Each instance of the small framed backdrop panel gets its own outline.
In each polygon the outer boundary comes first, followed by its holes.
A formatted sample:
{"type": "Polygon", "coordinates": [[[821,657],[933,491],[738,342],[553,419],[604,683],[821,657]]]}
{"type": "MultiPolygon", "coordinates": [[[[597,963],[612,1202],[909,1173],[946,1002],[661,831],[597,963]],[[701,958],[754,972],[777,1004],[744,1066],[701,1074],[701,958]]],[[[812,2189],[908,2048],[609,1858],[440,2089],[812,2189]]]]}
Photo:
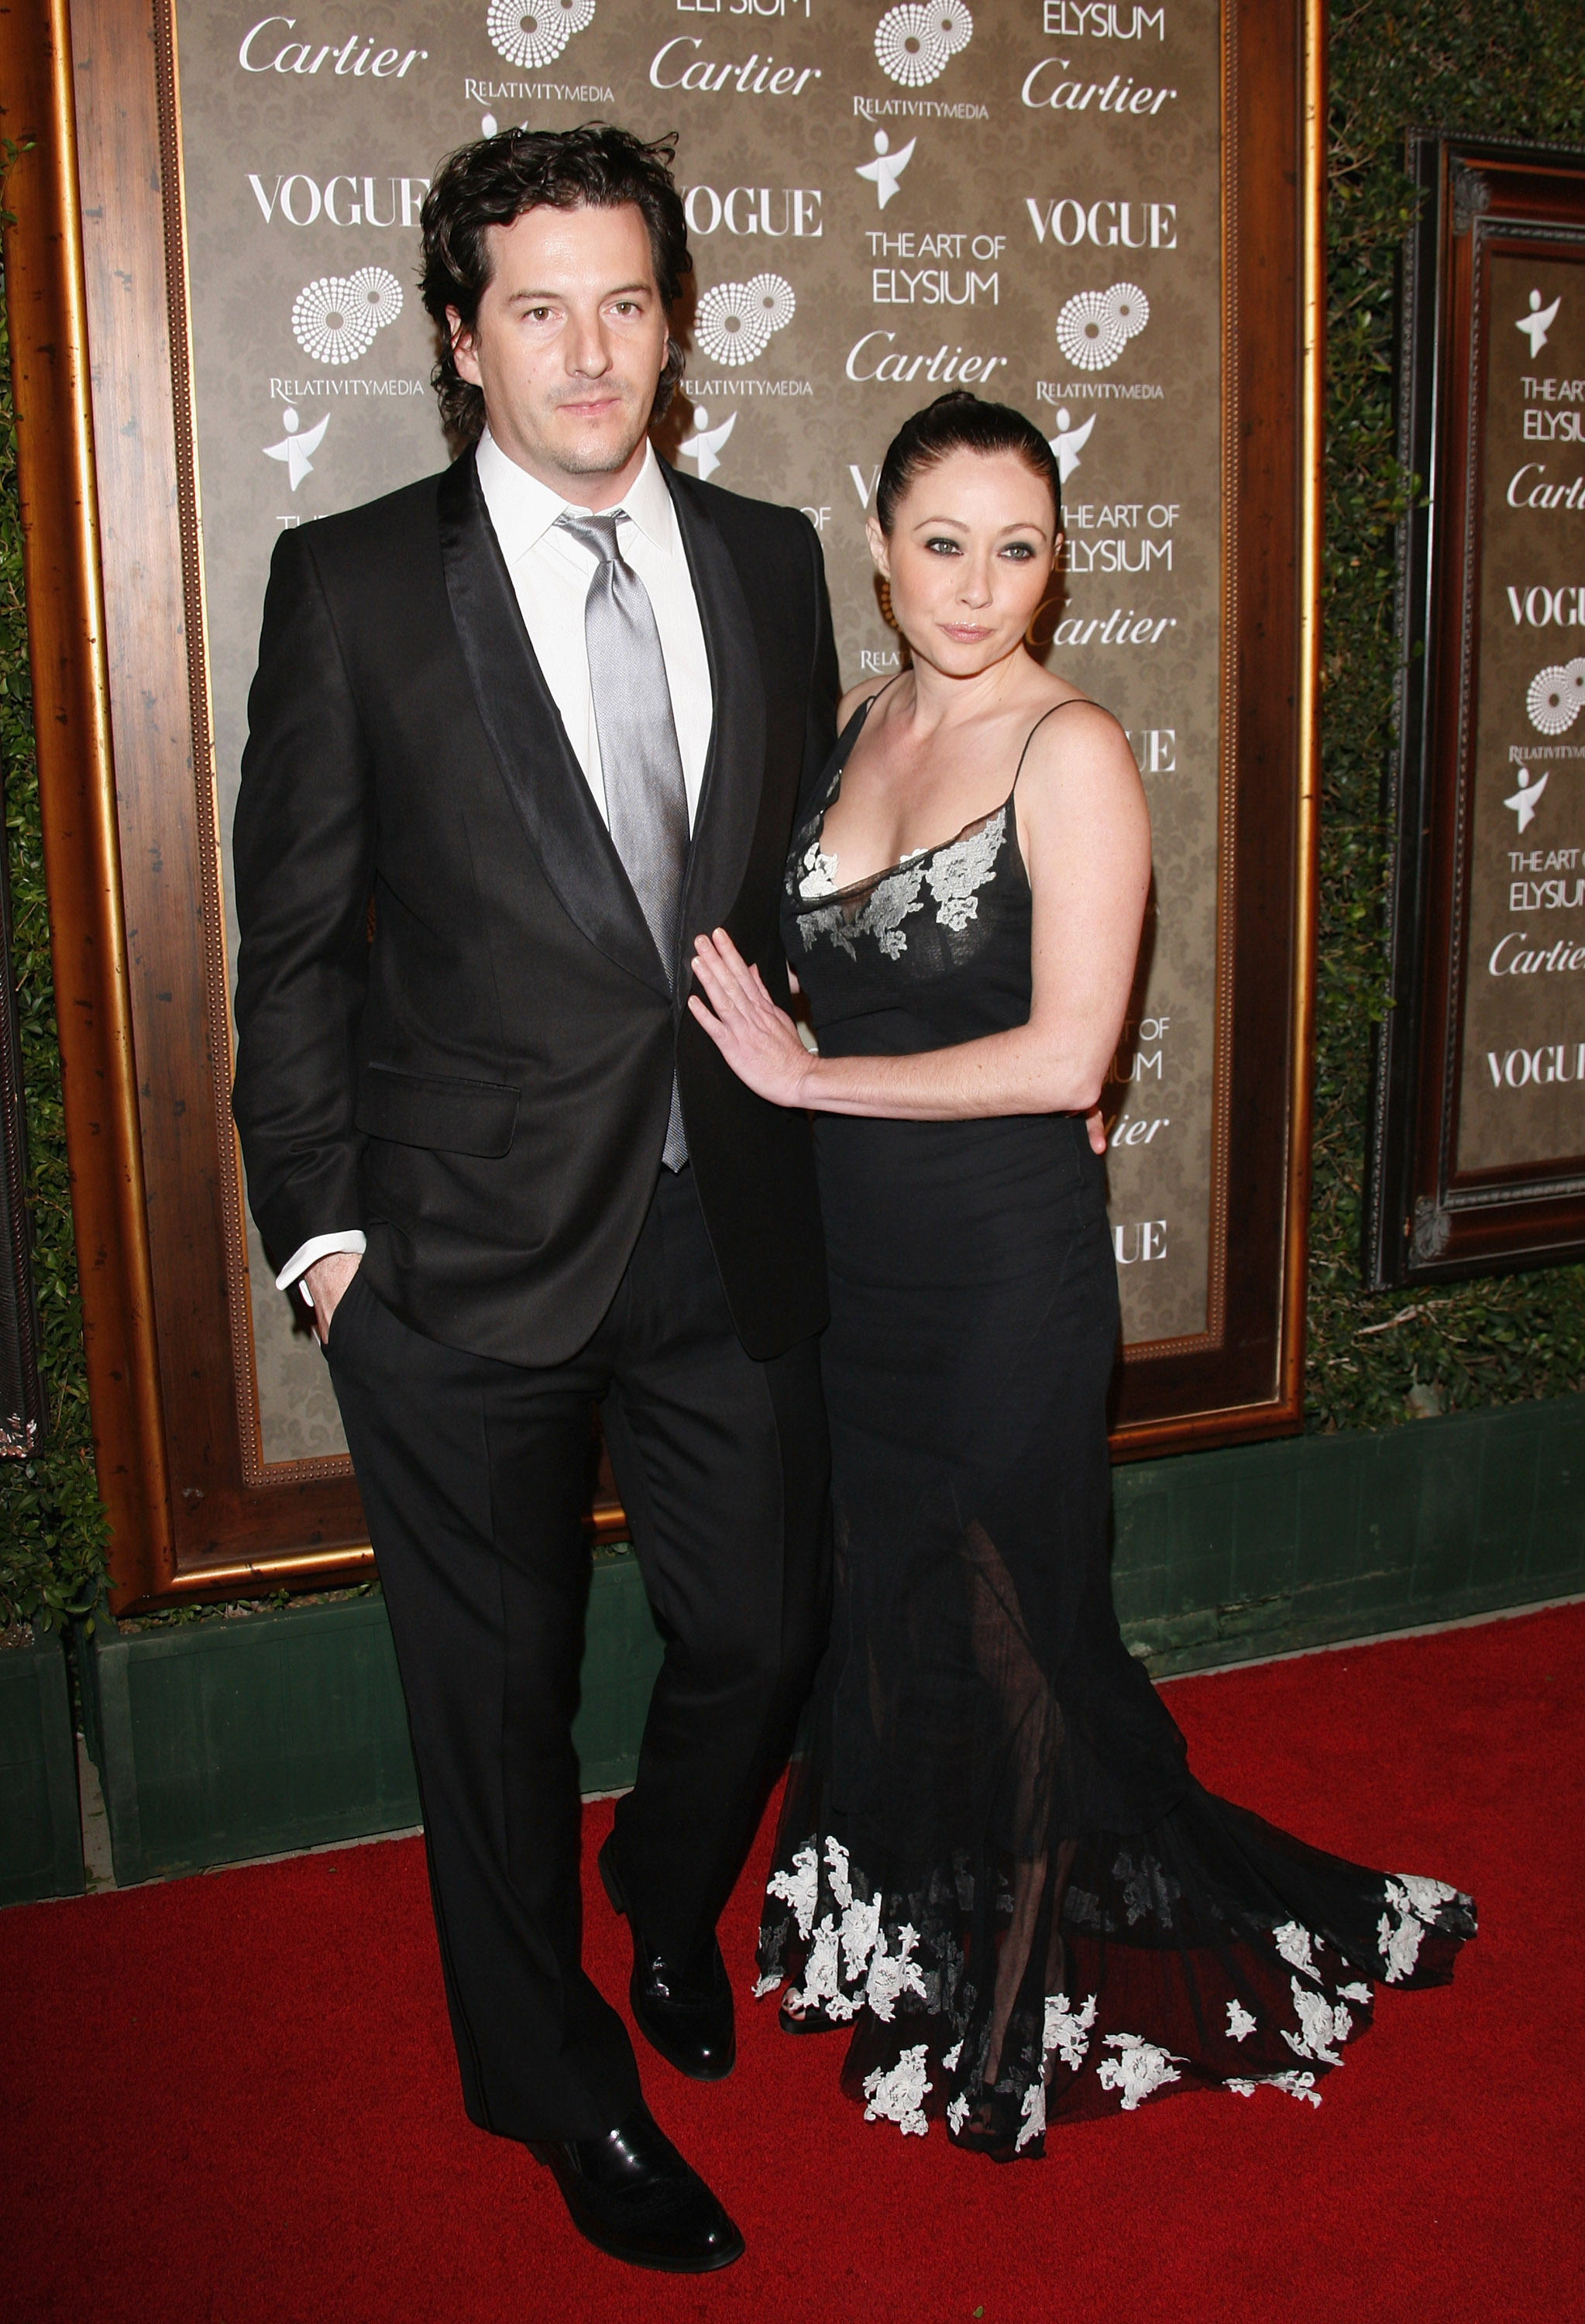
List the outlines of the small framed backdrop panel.
{"type": "MultiPolygon", "coordinates": [[[[64,993],[84,996],[66,1057],[94,1397],[123,1602],[355,1572],[369,1552],[324,1367],[297,1306],[276,1289],[249,1220],[228,1109],[234,952],[227,846],[266,567],[279,532],[401,485],[445,458],[428,383],[434,347],[415,290],[419,204],[442,155],[495,127],[609,118],[649,134],[675,129],[695,259],[687,375],[661,449],[722,486],[802,506],[824,541],[845,681],[900,666],[863,540],[881,453],[906,414],[958,382],[1036,414],[1055,446],[1067,493],[1068,547],[1041,638],[1051,659],[1128,727],[1151,799],[1156,875],[1145,952],[1115,1074],[1109,1194],[1126,1319],[1113,1444],[1124,1455],[1298,1425],[1307,1189],[1320,373],[1322,8],[1301,0],[1181,0],[1093,7],[1056,0],[945,0],[937,12],[839,0],[576,0],[547,13],[500,0],[303,0],[290,15],[257,0],[19,0],[0,24],[17,61],[5,131],[35,139],[15,176],[16,255],[72,374],[76,426],[23,410],[41,487],[30,502],[38,641],[76,641],[75,696],[47,751],[59,801],[51,862],[64,993]]],[[[595,1523],[622,1524],[607,1484],[595,1523]]]]}
{"type": "Polygon", "coordinates": [[[1393,790],[1392,1006],[1378,1040],[1364,1252],[1366,1276],[1378,1286],[1534,1265],[1585,1250],[1585,152],[1424,136],[1410,141],[1421,208],[1405,252],[1400,376],[1400,455],[1420,497],[1400,531],[1400,745],[1393,790]]]}

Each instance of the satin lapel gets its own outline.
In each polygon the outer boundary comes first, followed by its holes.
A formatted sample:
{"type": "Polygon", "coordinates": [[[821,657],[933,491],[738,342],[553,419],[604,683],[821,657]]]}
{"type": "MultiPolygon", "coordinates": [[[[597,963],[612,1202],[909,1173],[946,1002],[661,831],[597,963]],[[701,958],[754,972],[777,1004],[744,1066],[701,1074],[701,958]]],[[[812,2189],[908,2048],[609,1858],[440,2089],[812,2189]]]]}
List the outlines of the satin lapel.
{"type": "Polygon", "coordinates": [[[746,595],[737,569],[714,524],[668,467],[662,470],[671,492],[699,609],[713,691],[714,715],[711,740],[694,833],[682,910],[685,958],[691,954],[693,935],[723,921],[740,890],[759,816],[765,761],[766,708],[759,653],[746,595]]]}
{"type": "Polygon", "coordinates": [[[473,455],[458,458],[440,482],[438,502],[441,557],[450,606],[479,715],[506,788],[544,872],[570,918],[603,954],[669,998],[668,979],[630,882],[590,793],[528,636],[512,584],[486,510],[473,455]]]}

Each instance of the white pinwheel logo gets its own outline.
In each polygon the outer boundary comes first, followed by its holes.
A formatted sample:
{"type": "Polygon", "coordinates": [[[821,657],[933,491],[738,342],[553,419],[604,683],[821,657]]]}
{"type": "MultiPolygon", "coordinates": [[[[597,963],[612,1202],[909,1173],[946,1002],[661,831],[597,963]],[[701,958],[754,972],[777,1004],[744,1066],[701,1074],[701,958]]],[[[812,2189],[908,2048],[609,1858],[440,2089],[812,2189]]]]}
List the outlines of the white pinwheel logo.
{"type": "Polygon", "coordinates": [[[1537,673],[1527,689],[1526,706],[1530,722],[1542,733],[1555,734],[1569,731],[1585,706],[1585,657],[1579,657],[1565,665],[1549,667],[1537,673]]]}
{"type": "Polygon", "coordinates": [[[1076,294],[1064,303],[1056,320],[1055,334],[1062,354],[1077,368],[1092,371],[1107,368],[1118,359],[1129,340],[1141,333],[1149,321],[1149,303],[1143,290],[1130,283],[1118,283],[1103,292],[1088,291],[1076,294]]]}
{"type": "Polygon", "coordinates": [[[790,284],[779,274],[763,273],[746,282],[730,282],[714,287],[701,297],[695,318],[695,335],[700,349],[715,364],[730,369],[751,364],[763,353],[772,335],[790,324],[796,313],[796,299],[790,284]]]}
{"type": "Polygon", "coordinates": [[[879,21],[875,36],[875,54],[882,70],[898,84],[912,87],[925,86],[938,78],[951,59],[968,45],[973,32],[972,16],[963,0],[931,0],[931,5],[906,5],[890,7],[879,21]]]}
{"type": "Polygon", "coordinates": [[[559,58],[571,38],[587,28],[595,14],[595,0],[491,0],[486,20],[488,34],[493,47],[506,61],[521,68],[539,69],[559,58]]]}
{"type": "Polygon", "coordinates": [[[392,323],[401,311],[404,298],[398,278],[387,269],[368,265],[348,277],[328,276],[317,279],[299,293],[292,306],[291,328],[300,346],[310,358],[334,367],[355,362],[369,350],[378,331],[392,323]]]}

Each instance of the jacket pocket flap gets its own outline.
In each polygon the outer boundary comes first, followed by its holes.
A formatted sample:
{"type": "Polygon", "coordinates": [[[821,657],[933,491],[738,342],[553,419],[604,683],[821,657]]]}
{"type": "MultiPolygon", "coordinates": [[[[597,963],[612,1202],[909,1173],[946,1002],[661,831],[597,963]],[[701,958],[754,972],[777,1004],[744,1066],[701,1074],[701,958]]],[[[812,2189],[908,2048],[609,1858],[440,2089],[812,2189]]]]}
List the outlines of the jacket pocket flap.
{"type": "Polygon", "coordinates": [[[378,1139],[487,1158],[500,1158],[511,1151],[521,1094],[515,1088],[468,1080],[414,1075],[369,1065],[360,1074],[355,1113],[356,1129],[378,1139]]]}

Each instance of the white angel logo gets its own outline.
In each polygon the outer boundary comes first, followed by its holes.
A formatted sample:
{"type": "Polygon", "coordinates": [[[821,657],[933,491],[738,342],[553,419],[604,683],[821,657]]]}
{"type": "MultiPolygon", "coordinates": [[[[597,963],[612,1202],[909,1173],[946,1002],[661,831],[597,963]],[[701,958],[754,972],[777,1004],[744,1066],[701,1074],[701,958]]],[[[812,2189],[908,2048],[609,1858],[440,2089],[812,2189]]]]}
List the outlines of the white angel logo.
{"type": "Polygon", "coordinates": [[[1563,666],[1550,666],[1537,673],[1527,688],[1526,709],[1531,724],[1542,733],[1555,734],[1570,730],[1585,704],[1585,657],[1577,657],[1563,666]]]}
{"type": "Polygon", "coordinates": [[[1550,328],[1557,316],[1561,304],[1561,293],[1547,308],[1542,309],[1540,290],[1532,289],[1529,294],[1530,312],[1517,319],[1515,327],[1528,338],[1532,361],[1545,345],[1550,328]]]}
{"type": "Polygon", "coordinates": [[[521,68],[539,69],[558,59],[573,36],[588,28],[595,14],[595,0],[491,0],[486,17],[487,32],[493,45],[504,60],[521,68]]]}
{"type": "Polygon", "coordinates": [[[379,330],[394,321],[402,309],[403,295],[398,278],[387,269],[368,265],[348,277],[327,276],[317,279],[298,294],[292,307],[291,327],[299,345],[310,358],[334,367],[354,362],[366,353],[379,330]]]}
{"type": "Polygon", "coordinates": [[[1549,772],[1545,770],[1532,783],[1528,769],[1521,765],[1517,770],[1521,779],[1519,788],[1504,801],[1505,806],[1516,812],[1517,818],[1517,832],[1522,835],[1534,818],[1539,800],[1547,785],[1549,772]]]}
{"type": "Polygon", "coordinates": [[[329,422],[328,413],[313,429],[299,433],[299,416],[294,408],[288,406],[282,410],[282,423],[286,433],[281,442],[263,448],[264,456],[286,465],[290,490],[294,493],[313,466],[311,456],[318,447],[326,434],[329,422]]]}
{"type": "Polygon", "coordinates": [[[968,45],[973,32],[972,16],[963,0],[931,0],[930,5],[906,5],[889,7],[878,23],[874,43],[877,60],[889,78],[906,87],[926,86],[938,78],[951,59],[968,45]]]}
{"type": "Polygon", "coordinates": [[[1119,358],[1128,342],[1140,334],[1148,324],[1150,312],[1147,297],[1137,285],[1125,282],[1115,284],[1104,292],[1085,291],[1070,298],[1061,309],[1055,329],[1060,351],[1076,368],[1093,371],[1107,368],[1119,358]]]}
{"type": "Polygon", "coordinates": [[[1097,414],[1093,413],[1082,427],[1074,428],[1071,410],[1065,406],[1058,406],[1055,412],[1056,434],[1047,440],[1058,464],[1060,484],[1064,486],[1080,464],[1082,448],[1087,442],[1095,424],[1097,414]]]}
{"type": "Polygon", "coordinates": [[[745,283],[731,282],[712,287],[700,300],[695,319],[695,335],[700,349],[714,363],[727,368],[742,367],[759,359],[773,334],[785,328],[795,318],[797,301],[790,285],[779,274],[764,273],[745,283]]]}
{"type": "Polygon", "coordinates": [[[709,413],[703,406],[695,408],[693,425],[696,434],[679,447],[681,456],[696,462],[700,481],[707,481],[721,464],[720,454],[733,433],[738,415],[734,410],[723,423],[714,429],[708,428],[709,413]]]}
{"type": "Polygon", "coordinates": [[[856,167],[855,173],[875,184],[878,193],[878,207],[883,210],[899,189],[899,182],[914,154],[917,139],[913,139],[895,154],[889,152],[889,140],[885,130],[877,130],[874,138],[875,160],[856,167]]]}

